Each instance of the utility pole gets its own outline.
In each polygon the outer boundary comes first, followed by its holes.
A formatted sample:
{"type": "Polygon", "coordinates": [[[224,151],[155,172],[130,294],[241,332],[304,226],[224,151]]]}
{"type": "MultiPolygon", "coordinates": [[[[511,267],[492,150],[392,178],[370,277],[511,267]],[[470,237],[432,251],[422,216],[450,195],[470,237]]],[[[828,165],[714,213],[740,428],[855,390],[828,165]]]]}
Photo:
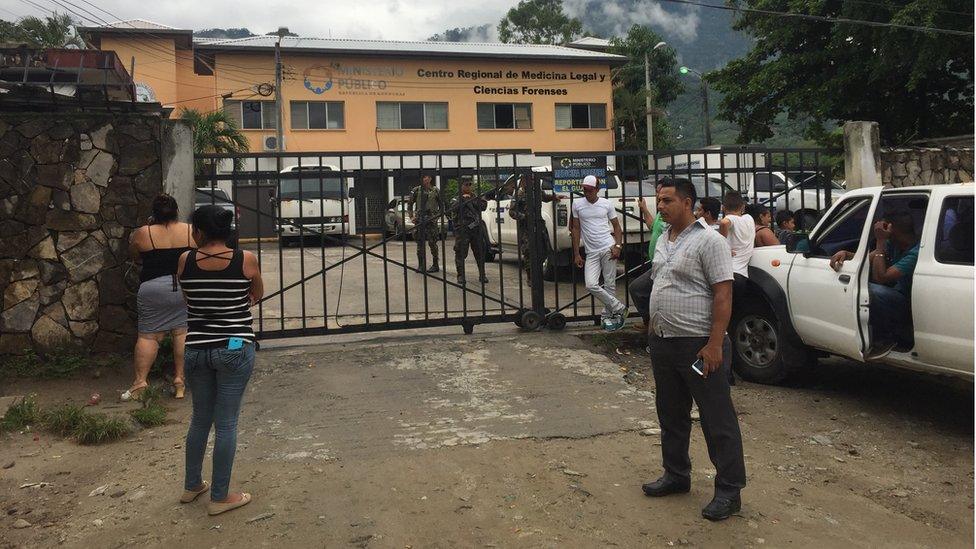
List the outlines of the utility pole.
{"type": "Polygon", "coordinates": [[[647,131],[647,147],[648,151],[647,164],[647,168],[651,169],[652,164],[651,153],[653,149],[653,127],[652,96],[652,90],[650,80],[650,73],[649,54],[662,47],[666,46],[666,42],[661,41],[656,44],[650,52],[645,52],[644,57],[645,88],[646,92],[645,97],[646,121],[647,131]]]}
{"type": "Polygon", "coordinates": [[[709,94],[707,82],[704,78],[701,78],[701,89],[703,109],[704,132],[705,138],[705,147],[709,146],[712,142],[711,131],[709,107],[708,98],[709,94]]]}
{"type": "Polygon", "coordinates": [[[277,39],[275,45],[275,98],[276,120],[276,137],[277,149],[280,153],[284,150],[283,143],[283,109],[282,86],[282,69],[280,45],[282,37],[287,35],[289,31],[286,27],[279,27],[277,34],[277,39]]]}
{"type": "MultiPolygon", "coordinates": [[[[653,149],[653,127],[652,104],[652,91],[650,81],[649,53],[645,51],[644,58],[645,88],[646,92],[645,97],[646,121],[647,131],[647,148],[649,152],[653,149]]],[[[650,166],[650,157],[647,158],[650,166]]]]}

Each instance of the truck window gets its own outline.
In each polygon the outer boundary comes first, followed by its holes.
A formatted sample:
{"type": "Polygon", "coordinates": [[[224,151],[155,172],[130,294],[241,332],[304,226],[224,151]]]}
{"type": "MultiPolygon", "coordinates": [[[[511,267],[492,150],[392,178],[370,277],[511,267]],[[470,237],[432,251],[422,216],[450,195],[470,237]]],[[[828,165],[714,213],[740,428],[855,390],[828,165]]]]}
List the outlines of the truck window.
{"type": "Polygon", "coordinates": [[[945,197],[940,215],[934,255],[937,262],[947,264],[974,265],[974,198],[970,196],[945,197]]]}
{"type": "Polygon", "coordinates": [[[822,228],[815,237],[810,255],[818,257],[829,257],[838,251],[843,250],[854,252],[859,248],[871,201],[870,197],[860,197],[846,200],[840,204],[822,224],[822,228]]]}

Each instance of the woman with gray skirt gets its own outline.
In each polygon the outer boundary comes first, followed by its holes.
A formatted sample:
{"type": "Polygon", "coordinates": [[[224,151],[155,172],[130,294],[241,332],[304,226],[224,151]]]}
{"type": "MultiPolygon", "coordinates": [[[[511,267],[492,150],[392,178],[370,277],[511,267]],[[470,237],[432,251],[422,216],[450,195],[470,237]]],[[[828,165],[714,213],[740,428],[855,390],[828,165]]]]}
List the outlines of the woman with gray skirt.
{"type": "Polygon", "coordinates": [[[173,357],[175,369],[173,383],[176,398],[184,398],[184,345],[186,336],[187,316],[185,299],[179,287],[176,275],[179,257],[184,252],[196,246],[192,242],[190,225],[178,221],[178,208],[175,200],[170,195],[162,194],[155,198],[152,204],[152,216],[148,224],[135,230],[131,235],[129,249],[134,260],[142,264],[137,302],[138,310],[138,338],[135,346],[134,357],[135,379],[132,386],[120,396],[123,401],[138,399],[148,386],[148,373],[157,356],[159,344],[168,333],[172,336],[173,357]]]}

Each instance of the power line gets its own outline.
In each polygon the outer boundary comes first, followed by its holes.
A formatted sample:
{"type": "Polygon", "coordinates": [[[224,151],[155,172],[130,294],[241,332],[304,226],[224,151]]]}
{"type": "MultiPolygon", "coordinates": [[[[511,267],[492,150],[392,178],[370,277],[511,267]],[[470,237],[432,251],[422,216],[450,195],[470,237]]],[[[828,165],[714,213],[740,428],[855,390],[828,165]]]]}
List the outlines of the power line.
{"type": "MultiPolygon", "coordinates": [[[[874,2],[867,0],[841,0],[846,3],[868,5],[882,7],[892,11],[906,7],[907,6],[894,6],[880,2],[874,2]]],[[[970,16],[971,18],[974,14],[970,12],[964,12],[951,10],[937,9],[932,8],[931,11],[948,14],[970,16]]]]}
{"type": "Polygon", "coordinates": [[[908,25],[886,22],[881,22],[838,17],[834,17],[759,9],[708,4],[689,0],[661,0],[668,2],[723,10],[727,11],[753,13],[764,15],[810,20],[823,22],[893,28],[912,31],[961,36],[974,36],[974,32],[931,27],[908,25]]]}

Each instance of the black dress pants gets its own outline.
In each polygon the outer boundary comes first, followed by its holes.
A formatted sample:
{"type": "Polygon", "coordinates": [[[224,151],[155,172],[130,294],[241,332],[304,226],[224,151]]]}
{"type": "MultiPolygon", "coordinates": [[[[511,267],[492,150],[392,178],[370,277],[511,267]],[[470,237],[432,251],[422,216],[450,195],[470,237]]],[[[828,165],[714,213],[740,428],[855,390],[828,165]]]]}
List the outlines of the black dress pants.
{"type": "MultiPolygon", "coordinates": [[[[702,379],[690,366],[697,360],[697,352],[707,343],[707,338],[695,337],[662,338],[652,334],[649,339],[654,378],[656,387],[656,406],[661,429],[663,462],[666,476],[677,479],[690,479],[691,469],[689,446],[692,422],[690,416],[693,399],[698,405],[701,425],[710,459],[716,469],[715,486],[716,495],[736,496],[746,483],[746,478],[741,435],[736,413],[731,399],[728,372],[730,362],[726,356],[721,369],[702,379]]],[[[723,355],[728,354],[728,346],[723,344],[723,355]]]]}

